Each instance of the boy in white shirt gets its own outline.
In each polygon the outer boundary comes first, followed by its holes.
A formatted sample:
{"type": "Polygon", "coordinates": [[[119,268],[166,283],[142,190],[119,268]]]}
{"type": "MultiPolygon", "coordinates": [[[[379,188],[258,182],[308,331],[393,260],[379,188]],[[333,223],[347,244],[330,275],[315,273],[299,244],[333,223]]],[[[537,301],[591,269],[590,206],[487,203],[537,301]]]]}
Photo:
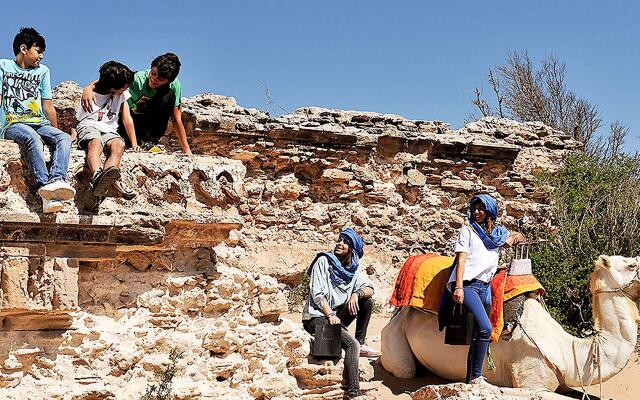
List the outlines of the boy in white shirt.
{"type": "Polygon", "coordinates": [[[120,179],[120,161],[125,149],[125,141],[118,133],[118,115],[122,113],[122,120],[128,137],[133,149],[137,148],[136,135],[127,100],[130,96],[128,89],[133,80],[134,74],[126,65],[113,61],[109,61],[101,66],[99,70],[100,76],[94,87],[96,103],[92,105],[91,111],[87,112],[79,105],[76,112],[78,123],[76,128],[78,137],[78,146],[86,151],[87,157],[86,162],[91,175],[91,188],[95,196],[103,197],[114,183],[120,179]],[[103,150],[107,158],[103,167],[100,160],[103,150]]]}

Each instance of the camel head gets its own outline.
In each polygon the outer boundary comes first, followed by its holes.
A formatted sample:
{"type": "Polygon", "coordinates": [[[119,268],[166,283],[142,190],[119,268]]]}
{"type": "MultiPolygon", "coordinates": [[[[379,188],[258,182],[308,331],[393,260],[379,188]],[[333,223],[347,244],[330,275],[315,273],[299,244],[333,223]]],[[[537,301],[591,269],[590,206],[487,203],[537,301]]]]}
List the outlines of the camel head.
{"type": "MultiPolygon", "coordinates": [[[[631,258],[633,257],[612,256],[600,255],[595,264],[595,270],[591,277],[590,285],[591,291],[594,296],[601,293],[618,293],[628,298],[633,305],[636,321],[640,322],[640,317],[636,303],[640,300],[640,257],[631,258]]],[[[594,303],[598,300],[594,298],[594,303]]]]}

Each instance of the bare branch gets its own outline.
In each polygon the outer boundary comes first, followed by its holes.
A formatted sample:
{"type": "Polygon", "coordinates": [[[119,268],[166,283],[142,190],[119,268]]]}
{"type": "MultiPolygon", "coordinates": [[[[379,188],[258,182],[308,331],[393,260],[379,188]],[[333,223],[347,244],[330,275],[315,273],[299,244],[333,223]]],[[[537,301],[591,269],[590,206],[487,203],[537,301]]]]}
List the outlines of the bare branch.
{"type": "Polygon", "coordinates": [[[494,70],[490,69],[488,75],[488,81],[491,85],[495,95],[498,106],[498,115],[502,118],[504,118],[503,105],[504,100],[504,96],[501,92],[500,84],[501,84],[500,80],[497,74],[494,70]]]}
{"type": "Polygon", "coordinates": [[[585,150],[591,155],[620,154],[622,147],[629,128],[617,121],[611,124],[609,131],[604,137],[597,133],[604,123],[598,106],[568,88],[566,84],[567,69],[565,63],[560,61],[555,55],[546,56],[536,68],[527,51],[514,51],[507,54],[506,63],[489,69],[487,80],[493,91],[495,98],[493,102],[485,101],[479,88],[475,88],[475,97],[472,102],[483,116],[496,115],[522,121],[540,121],[571,136],[585,145],[585,150]]]}
{"type": "Polygon", "coordinates": [[[490,116],[493,114],[492,110],[489,104],[482,97],[481,91],[480,89],[476,87],[475,90],[475,97],[472,101],[472,105],[473,104],[477,107],[479,112],[481,113],[483,117],[490,116]]]}
{"type": "Polygon", "coordinates": [[[615,121],[610,124],[609,138],[607,147],[606,151],[606,155],[612,157],[617,155],[621,153],[622,147],[629,132],[629,127],[625,125],[619,121],[615,121]]]}
{"type": "Polygon", "coordinates": [[[265,102],[266,106],[270,108],[274,106],[275,106],[279,109],[284,113],[286,114],[290,114],[290,111],[289,111],[284,108],[273,99],[267,86],[261,82],[259,83],[263,86],[265,98],[265,102]]]}

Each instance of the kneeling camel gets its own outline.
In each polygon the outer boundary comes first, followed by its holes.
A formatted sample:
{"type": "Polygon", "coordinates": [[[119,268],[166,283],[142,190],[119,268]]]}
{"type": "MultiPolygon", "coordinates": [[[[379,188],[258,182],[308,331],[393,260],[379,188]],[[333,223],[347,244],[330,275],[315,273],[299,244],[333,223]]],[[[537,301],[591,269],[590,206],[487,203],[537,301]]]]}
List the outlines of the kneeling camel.
{"type": "MultiPolygon", "coordinates": [[[[526,299],[520,321],[509,341],[500,340],[490,346],[491,355],[495,364],[495,370],[485,369],[484,375],[490,383],[500,386],[555,391],[559,388],[576,387],[605,381],[621,371],[628,362],[636,343],[640,318],[637,303],[640,299],[640,258],[627,258],[619,256],[599,256],[590,279],[590,285],[595,323],[593,336],[586,338],[578,338],[567,333],[535,299],[526,299]]],[[[382,363],[385,369],[397,377],[410,378],[415,375],[416,368],[415,359],[438,376],[455,381],[465,381],[467,346],[450,346],[444,344],[444,332],[439,332],[437,316],[406,307],[393,317],[382,332],[382,363]]]]}

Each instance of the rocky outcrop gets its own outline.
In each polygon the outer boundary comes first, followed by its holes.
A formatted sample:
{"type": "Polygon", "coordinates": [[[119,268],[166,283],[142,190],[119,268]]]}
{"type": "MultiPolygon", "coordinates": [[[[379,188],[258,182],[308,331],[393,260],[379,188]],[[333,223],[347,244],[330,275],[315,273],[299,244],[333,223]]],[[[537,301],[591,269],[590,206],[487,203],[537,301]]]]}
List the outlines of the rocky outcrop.
{"type": "MultiPolygon", "coordinates": [[[[364,236],[367,247],[365,264],[384,288],[390,286],[402,261],[417,249],[440,252],[450,252],[452,239],[463,222],[469,195],[476,191],[488,191],[500,199],[503,222],[510,228],[517,227],[532,236],[549,229],[552,219],[546,193],[535,184],[535,175],[543,171],[552,172],[558,168],[565,154],[581,146],[565,134],[538,123],[520,123],[505,119],[485,118],[454,131],[444,122],[408,120],[397,115],[307,107],[280,117],[272,117],[262,111],[239,107],[233,98],[204,94],[184,100],[183,116],[195,152],[221,155],[242,161],[247,169],[245,182],[246,196],[238,209],[244,220],[242,246],[230,252],[229,262],[271,274],[288,283],[296,283],[316,251],[327,249],[339,229],[346,225],[354,226],[364,236]]],[[[167,146],[175,148],[174,135],[167,135],[167,146]]]]}
{"type": "MultiPolygon", "coordinates": [[[[72,257],[82,262],[123,263],[141,271],[153,264],[170,271],[177,259],[217,259],[244,270],[267,273],[286,283],[296,285],[315,252],[329,248],[336,232],[347,224],[356,228],[368,243],[363,265],[376,281],[378,299],[384,301],[403,259],[419,249],[446,253],[458,228],[462,225],[469,195],[478,190],[490,192],[501,201],[504,223],[534,235],[549,228],[551,219],[546,193],[534,184],[535,173],[557,169],[565,153],[580,146],[566,135],[538,123],[519,123],[505,119],[485,118],[454,131],[444,122],[408,120],[397,115],[307,107],[277,118],[262,111],[240,107],[233,98],[204,93],[184,100],[183,116],[194,151],[207,156],[186,157],[175,154],[126,153],[123,159],[124,185],[136,195],[132,200],[114,191],[98,206],[86,188],[88,178],[82,168],[84,153],[74,150],[70,168],[78,194],[74,204],[55,216],[40,215],[39,199],[29,190],[29,179],[15,143],[0,141],[0,246],[18,246],[34,256],[72,257]],[[216,246],[214,251],[202,251],[196,256],[192,249],[216,246]]],[[[77,84],[66,82],[56,88],[54,98],[62,129],[71,129],[81,90],[77,84]]],[[[168,150],[178,150],[171,132],[163,138],[168,150]]],[[[127,303],[117,302],[114,309],[127,303]]]]}
{"type": "MultiPolygon", "coordinates": [[[[540,400],[541,397],[531,390],[525,389],[519,389],[505,388],[489,385],[471,385],[460,383],[434,386],[426,386],[411,394],[413,400],[509,400],[540,400]]],[[[559,398],[563,397],[558,395],[559,398]]]]}
{"type": "Polygon", "coordinates": [[[243,222],[237,211],[238,199],[243,196],[245,167],[238,161],[212,157],[184,157],[162,154],[126,153],[122,160],[123,182],[129,193],[112,192],[102,201],[93,197],[88,189],[88,178],[83,168],[84,153],[75,149],[72,153],[69,171],[78,194],[73,202],[68,202],[64,211],[53,215],[42,215],[40,199],[31,190],[30,176],[16,144],[9,141],[0,141],[0,179],[4,182],[0,187],[0,318],[4,329],[58,329],[68,327],[68,314],[78,307],[78,278],[79,261],[118,262],[143,271],[153,265],[158,269],[173,270],[174,264],[191,266],[193,271],[215,271],[215,255],[210,248],[228,239],[231,230],[240,228],[243,222]]]}
{"type": "MultiPolygon", "coordinates": [[[[137,399],[174,369],[173,390],[175,399],[206,398],[273,398],[340,399],[342,363],[320,362],[309,359],[309,334],[279,315],[287,308],[284,284],[295,286],[316,252],[328,249],[341,227],[352,226],[364,237],[366,248],[362,266],[375,282],[377,301],[384,302],[406,255],[420,251],[450,252],[449,244],[464,220],[469,195],[478,190],[490,192],[500,200],[505,224],[532,234],[549,229],[551,218],[547,195],[534,182],[536,173],[555,171],[565,154],[581,146],[567,136],[541,124],[486,118],[456,130],[440,121],[409,120],[397,115],[307,107],[280,117],[239,106],[233,98],[206,93],[183,100],[183,117],[195,156],[181,155],[170,127],[162,142],[166,153],[125,153],[122,164],[124,190],[112,190],[102,202],[91,196],[81,150],[72,151],[70,177],[79,194],[57,215],[42,215],[38,197],[30,190],[31,179],[15,143],[0,140],[0,319],[6,338],[0,346],[0,386],[3,398],[92,399],[137,399]]],[[[54,99],[62,129],[70,130],[81,91],[77,84],[66,82],[55,88],[54,99]]],[[[361,361],[361,378],[372,378],[372,366],[361,361]]]]}
{"type": "MultiPolygon", "coordinates": [[[[152,385],[162,383],[162,372],[173,365],[176,370],[173,386],[174,399],[263,399],[270,398],[341,399],[342,364],[322,363],[308,358],[310,337],[299,325],[278,316],[288,308],[281,286],[271,277],[247,273],[231,268],[221,267],[219,272],[208,276],[190,276],[167,278],[163,288],[152,289],[137,296],[131,308],[121,309],[114,318],[86,312],[74,314],[71,329],[64,333],[54,355],[33,346],[9,352],[0,370],[0,388],[4,399],[74,399],[92,395],[107,399],[139,399],[152,385]]],[[[363,376],[373,377],[372,367],[363,362],[363,376]]]]}

